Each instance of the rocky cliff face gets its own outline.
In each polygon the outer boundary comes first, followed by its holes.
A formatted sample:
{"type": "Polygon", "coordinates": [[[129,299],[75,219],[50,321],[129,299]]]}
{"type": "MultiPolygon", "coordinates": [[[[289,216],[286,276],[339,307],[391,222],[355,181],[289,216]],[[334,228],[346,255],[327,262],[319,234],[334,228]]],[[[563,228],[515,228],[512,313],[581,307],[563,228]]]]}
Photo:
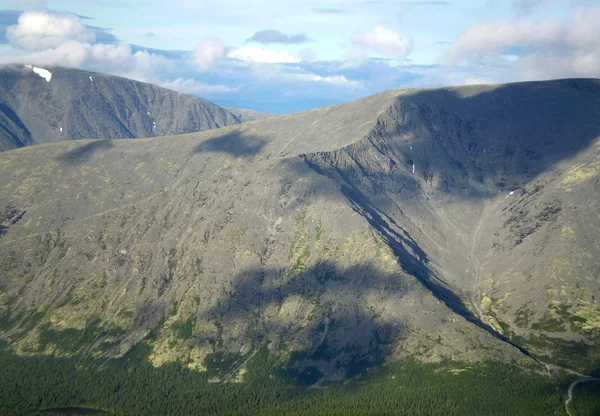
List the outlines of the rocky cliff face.
{"type": "Polygon", "coordinates": [[[0,150],[8,150],[29,145],[67,140],[88,139],[121,139],[162,136],[195,132],[236,124],[241,121],[231,113],[201,98],[175,92],[149,84],[114,76],[56,67],[45,69],[23,66],[2,66],[0,72],[0,150]]]}
{"type": "Polygon", "coordinates": [[[207,357],[223,357],[223,379],[234,378],[258,346],[266,344],[299,372],[316,370],[330,378],[348,377],[371,363],[410,356],[424,360],[526,360],[528,352],[544,360],[587,371],[600,369],[596,343],[599,335],[598,224],[600,220],[597,189],[600,161],[600,82],[593,80],[567,80],[546,82],[430,90],[396,90],[346,104],[194,134],[145,140],[66,142],[21,149],[0,154],[0,207],[4,208],[0,241],[0,306],[4,314],[3,335],[21,353],[121,355],[134,343],[152,344],[151,360],[157,365],[178,360],[201,370],[207,357]]]}

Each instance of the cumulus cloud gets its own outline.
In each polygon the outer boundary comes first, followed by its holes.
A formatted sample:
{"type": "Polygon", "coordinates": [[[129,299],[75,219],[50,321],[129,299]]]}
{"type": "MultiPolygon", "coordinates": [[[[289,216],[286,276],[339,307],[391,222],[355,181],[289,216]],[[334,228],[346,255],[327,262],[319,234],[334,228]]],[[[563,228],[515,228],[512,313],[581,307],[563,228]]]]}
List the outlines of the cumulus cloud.
{"type": "Polygon", "coordinates": [[[299,44],[303,43],[310,42],[310,39],[304,34],[296,34],[288,35],[276,30],[270,29],[258,31],[251,37],[246,42],[254,42],[266,44],[272,43],[295,44],[299,44]]]}
{"type": "Polygon", "coordinates": [[[412,43],[409,37],[381,26],[377,26],[371,32],[355,34],[350,41],[352,46],[346,57],[353,59],[363,59],[372,54],[393,58],[404,58],[411,50],[412,43]]]}
{"type": "Polygon", "coordinates": [[[205,95],[209,95],[233,93],[238,91],[240,87],[231,87],[226,85],[216,84],[218,85],[204,83],[191,78],[186,78],[180,77],[173,80],[160,83],[160,85],[166,88],[190,94],[205,95]]]}
{"type": "Polygon", "coordinates": [[[499,20],[476,25],[467,29],[451,47],[447,59],[450,64],[464,63],[491,64],[506,64],[508,55],[518,78],[525,80],[561,77],[600,77],[600,33],[597,22],[600,18],[600,8],[583,8],[576,11],[571,19],[563,20],[546,18],[542,20],[522,19],[499,20]]]}
{"type": "Polygon", "coordinates": [[[133,53],[129,45],[90,44],[73,41],[69,41],[55,48],[27,53],[8,53],[0,56],[0,63],[19,63],[26,64],[33,63],[37,65],[56,65],[79,68],[84,66],[89,69],[96,69],[102,72],[110,72],[148,82],[154,81],[154,74],[161,71],[165,71],[173,68],[173,64],[165,58],[143,51],[133,53]]]}
{"type": "Polygon", "coordinates": [[[301,59],[286,51],[282,51],[280,52],[263,48],[259,46],[249,46],[233,50],[228,53],[227,57],[246,62],[257,63],[296,63],[301,61],[301,59]]]}
{"type": "Polygon", "coordinates": [[[200,42],[195,48],[193,53],[196,64],[202,70],[206,70],[210,68],[216,60],[223,58],[225,55],[226,50],[225,45],[221,40],[213,37],[206,37],[200,41],[200,42]]]}
{"type": "Polygon", "coordinates": [[[86,42],[93,42],[95,38],[94,32],[86,28],[78,15],[72,13],[51,11],[46,9],[40,9],[22,13],[19,17],[16,25],[8,26],[6,34],[7,38],[12,45],[25,50],[36,51],[54,48],[71,41],[86,42]]]}
{"type": "Polygon", "coordinates": [[[81,17],[72,13],[54,11],[46,9],[38,9],[21,13],[16,24],[8,27],[6,36],[13,49],[0,55],[0,63],[15,63],[45,65],[58,65],[77,68],[83,68],[121,75],[144,81],[152,82],[157,79],[157,73],[168,71],[174,67],[173,63],[164,57],[144,51],[133,51],[130,45],[117,43],[115,36],[102,36],[100,40],[106,42],[98,43],[95,33],[103,33],[104,29],[84,26],[81,21],[81,17]]]}
{"type": "Polygon", "coordinates": [[[304,74],[300,74],[295,74],[290,77],[300,81],[309,82],[317,82],[335,85],[344,86],[358,87],[362,85],[359,81],[349,80],[343,75],[337,75],[321,76],[316,74],[310,73],[304,74]]]}

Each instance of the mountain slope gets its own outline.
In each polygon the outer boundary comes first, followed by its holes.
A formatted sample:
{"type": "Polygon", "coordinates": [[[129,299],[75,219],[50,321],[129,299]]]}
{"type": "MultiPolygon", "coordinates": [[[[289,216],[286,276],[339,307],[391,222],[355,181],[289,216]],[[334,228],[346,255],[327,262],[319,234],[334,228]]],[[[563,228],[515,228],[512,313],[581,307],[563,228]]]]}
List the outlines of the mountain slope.
{"type": "Polygon", "coordinates": [[[239,123],[239,119],[229,112],[201,98],[175,92],[149,84],[119,77],[71,69],[54,67],[46,69],[51,75],[48,80],[29,67],[5,66],[0,69],[0,150],[7,150],[33,144],[89,138],[114,139],[161,136],[187,133],[222,127],[239,123]]]}
{"type": "Polygon", "coordinates": [[[226,110],[230,112],[240,119],[240,121],[244,122],[257,120],[274,116],[275,114],[254,110],[233,108],[229,107],[222,107],[226,110]]]}
{"type": "Polygon", "coordinates": [[[148,140],[66,142],[15,150],[0,155],[0,207],[4,208],[0,245],[0,306],[5,314],[4,335],[20,353],[121,355],[132,345],[144,341],[152,346],[151,360],[156,366],[179,359],[194,368],[204,369],[205,359],[218,352],[235,357],[221,377],[230,379],[261,344],[290,359],[292,367],[301,373],[313,368],[332,379],[347,377],[370,363],[409,356],[428,361],[500,359],[527,360],[528,351],[546,360],[586,371],[600,368],[597,355],[599,286],[597,268],[599,219],[595,184],[598,178],[600,82],[593,80],[557,81],[430,90],[395,90],[345,104],[199,133],[148,140]]]}

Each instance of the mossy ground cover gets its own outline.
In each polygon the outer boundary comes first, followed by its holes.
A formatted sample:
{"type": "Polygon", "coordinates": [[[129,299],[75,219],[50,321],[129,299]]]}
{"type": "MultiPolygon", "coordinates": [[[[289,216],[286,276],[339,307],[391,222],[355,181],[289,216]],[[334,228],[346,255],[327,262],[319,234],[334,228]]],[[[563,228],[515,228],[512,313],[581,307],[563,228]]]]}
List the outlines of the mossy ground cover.
{"type": "MultiPolygon", "coordinates": [[[[154,414],[255,415],[366,415],[504,415],[508,414],[531,415],[564,414],[564,402],[569,380],[550,378],[503,363],[491,362],[468,366],[455,363],[425,364],[409,361],[370,368],[344,382],[322,382],[318,388],[308,388],[299,384],[293,373],[289,371],[263,347],[248,362],[243,383],[210,383],[208,374],[190,370],[176,364],[155,368],[147,362],[148,346],[140,345],[120,359],[96,360],[80,357],[58,358],[46,356],[22,357],[11,354],[5,345],[0,345],[0,367],[4,370],[0,382],[0,414],[36,414],[43,409],[76,406],[103,409],[118,415],[154,414]]],[[[592,394],[583,395],[585,409],[595,409],[598,405],[592,394]]],[[[221,363],[217,356],[206,359],[221,363]]],[[[577,395],[572,406],[579,406],[577,395]]]]}

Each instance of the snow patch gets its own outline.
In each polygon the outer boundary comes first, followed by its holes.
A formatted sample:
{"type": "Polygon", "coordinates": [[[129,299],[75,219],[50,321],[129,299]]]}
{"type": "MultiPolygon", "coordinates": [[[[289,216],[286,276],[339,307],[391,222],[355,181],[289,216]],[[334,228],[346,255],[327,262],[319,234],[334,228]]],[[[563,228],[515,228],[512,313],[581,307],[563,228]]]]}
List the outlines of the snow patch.
{"type": "Polygon", "coordinates": [[[508,194],[511,196],[516,192],[514,191],[512,191],[508,194]]]}
{"type": "Polygon", "coordinates": [[[413,162],[412,167],[412,172],[414,175],[415,171],[415,165],[413,162]]]}
{"type": "Polygon", "coordinates": [[[147,115],[150,115],[149,111],[148,113],[147,111],[147,115]]]}
{"type": "Polygon", "coordinates": [[[35,73],[46,80],[49,83],[52,77],[52,73],[49,71],[45,69],[36,67],[31,65],[25,65],[26,68],[31,69],[32,69],[34,73],[35,73]]]}
{"type": "Polygon", "coordinates": [[[410,150],[413,150],[412,144],[410,147],[410,150]]]}
{"type": "Polygon", "coordinates": [[[89,76],[89,79],[92,83],[94,81],[92,76],[89,76]]]}
{"type": "Polygon", "coordinates": [[[60,132],[62,133],[63,132],[63,128],[61,126],[60,128],[60,132]]]}

